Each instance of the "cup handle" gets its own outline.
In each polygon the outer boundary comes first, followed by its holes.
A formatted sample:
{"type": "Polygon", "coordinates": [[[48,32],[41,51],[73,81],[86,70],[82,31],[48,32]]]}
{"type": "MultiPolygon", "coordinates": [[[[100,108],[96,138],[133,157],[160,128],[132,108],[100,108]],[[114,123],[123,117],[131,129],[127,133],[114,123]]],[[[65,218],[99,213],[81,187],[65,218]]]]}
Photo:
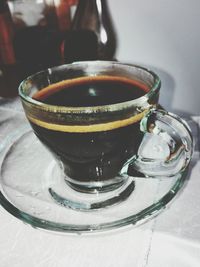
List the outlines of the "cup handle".
{"type": "Polygon", "coordinates": [[[143,139],[136,155],[129,159],[123,167],[121,171],[122,175],[128,174],[129,176],[138,177],[155,178],[172,177],[179,173],[183,173],[186,169],[191,159],[193,150],[193,139],[189,127],[185,121],[179,117],[163,110],[158,110],[154,108],[147,113],[141,121],[140,125],[140,129],[144,134],[143,139]]]}

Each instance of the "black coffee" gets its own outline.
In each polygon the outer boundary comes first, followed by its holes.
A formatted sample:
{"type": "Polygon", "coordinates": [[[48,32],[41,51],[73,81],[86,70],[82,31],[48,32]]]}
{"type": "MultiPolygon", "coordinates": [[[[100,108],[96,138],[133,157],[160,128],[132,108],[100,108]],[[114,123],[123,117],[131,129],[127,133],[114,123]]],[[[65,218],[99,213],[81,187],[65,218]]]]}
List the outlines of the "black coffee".
{"type": "Polygon", "coordinates": [[[138,98],[142,96],[148,91],[148,87],[141,83],[125,78],[105,76],[98,76],[96,77],[85,77],[69,80],[64,81],[57,83],[43,89],[34,95],[34,98],[48,104],[61,106],[76,107],[97,106],[114,104],[131,100],[138,98]]]}
{"type": "MultiPolygon", "coordinates": [[[[102,123],[102,130],[97,130],[95,125],[91,128],[84,125],[84,131],[73,131],[74,125],[70,126],[70,131],[57,128],[55,124],[55,129],[49,129],[44,124],[31,121],[32,126],[36,134],[39,138],[56,156],[60,160],[64,163],[64,169],[66,174],[72,178],[81,181],[100,181],[110,179],[116,176],[126,161],[137,152],[140,143],[143,136],[139,129],[139,121],[135,120],[132,124],[127,124],[122,120],[122,125],[115,125],[115,121],[110,123],[111,127],[105,130],[102,123]]],[[[55,84],[43,89],[34,95],[34,99],[48,104],[75,107],[98,106],[118,103],[135,99],[143,95],[149,90],[148,87],[135,81],[121,78],[101,76],[93,78],[80,78],[55,84]]]]}

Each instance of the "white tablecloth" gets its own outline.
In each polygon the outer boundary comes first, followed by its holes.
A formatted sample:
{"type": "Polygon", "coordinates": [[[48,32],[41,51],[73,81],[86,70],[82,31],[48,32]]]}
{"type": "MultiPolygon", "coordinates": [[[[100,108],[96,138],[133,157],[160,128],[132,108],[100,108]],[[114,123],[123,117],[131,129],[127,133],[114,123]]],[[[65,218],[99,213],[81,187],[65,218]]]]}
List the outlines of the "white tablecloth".
{"type": "MultiPolygon", "coordinates": [[[[187,118],[192,129],[195,141],[195,150],[190,169],[188,180],[181,192],[169,206],[169,207],[158,216],[147,223],[136,227],[130,227],[109,232],[94,234],[81,235],[57,234],[36,229],[23,223],[11,215],[0,206],[0,267],[28,267],[91,267],[97,266],[110,267],[200,267],[200,171],[199,149],[200,145],[200,117],[187,118]]],[[[2,109],[7,110],[7,117],[14,112],[20,112],[21,106],[18,99],[9,101],[0,98],[0,130],[2,126],[3,119],[1,115],[2,109]]],[[[4,140],[6,131],[0,131],[0,140],[4,140]]]]}

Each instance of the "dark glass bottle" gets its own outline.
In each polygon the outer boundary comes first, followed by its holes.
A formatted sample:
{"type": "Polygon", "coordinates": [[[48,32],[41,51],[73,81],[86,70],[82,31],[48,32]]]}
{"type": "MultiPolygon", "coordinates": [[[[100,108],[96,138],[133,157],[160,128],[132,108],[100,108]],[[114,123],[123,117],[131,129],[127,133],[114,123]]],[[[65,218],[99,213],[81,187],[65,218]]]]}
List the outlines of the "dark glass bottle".
{"type": "Polygon", "coordinates": [[[14,0],[14,6],[18,8],[18,13],[12,15],[16,18],[15,25],[15,34],[13,43],[16,59],[20,67],[22,73],[21,78],[23,79],[27,76],[44,69],[60,64],[61,62],[60,44],[62,40],[62,35],[59,28],[59,22],[57,16],[57,12],[59,16],[58,6],[54,6],[54,1],[41,0],[41,1],[32,0],[34,1],[26,1],[14,0]]]}
{"type": "Polygon", "coordinates": [[[66,33],[64,44],[64,57],[65,63],[76,61],[87,60],[113,60],[115,56],[116,46],[116,34],[113,25],[107,2],[106,0],[79,0],[74,17],[72,23],[71,30],[66,33]]]}
{"type": "Polygon", "coordinates": [[[0,96],[7,97],[12,97],[17,95],[18,79],[17,69],[14,52],[13,45],[14,30],[11,16],[9,8],[6,0],[1,0],[0,3],[0,96]]]}

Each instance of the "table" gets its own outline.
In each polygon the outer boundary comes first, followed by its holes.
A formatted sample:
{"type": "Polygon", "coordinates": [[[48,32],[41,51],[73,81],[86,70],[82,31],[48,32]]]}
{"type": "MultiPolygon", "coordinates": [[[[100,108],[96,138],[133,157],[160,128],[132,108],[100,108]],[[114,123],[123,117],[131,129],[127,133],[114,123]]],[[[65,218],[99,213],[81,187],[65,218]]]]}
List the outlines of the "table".
{"type": "MultiPolygon", "coordinates": [[[[113,231],[94,234],[73,235],[67,234],[63,235],[36,229],[23,223],[11,215],[0,206],[0,267],[22,267],[26,266],[35,267],[81,267],[99,266],[108,267],[177,267],[200,267],[200,196],[199,192],[200,184],[200,117],[195,116],[187,118],[192,130],[195,141],[195,149],[189,172],[188,179],[183,189],[165,211],[155,218],[140,226],[136,227],[131,226],[113,231]]],[[[0,98],[0,140],[4,139],[13,126],[8,123],[4,124],[5,119],[2,115],[6,109],[7,119],[14,113],[23,111],[18,98],[11,100],[0,98]]]]}

